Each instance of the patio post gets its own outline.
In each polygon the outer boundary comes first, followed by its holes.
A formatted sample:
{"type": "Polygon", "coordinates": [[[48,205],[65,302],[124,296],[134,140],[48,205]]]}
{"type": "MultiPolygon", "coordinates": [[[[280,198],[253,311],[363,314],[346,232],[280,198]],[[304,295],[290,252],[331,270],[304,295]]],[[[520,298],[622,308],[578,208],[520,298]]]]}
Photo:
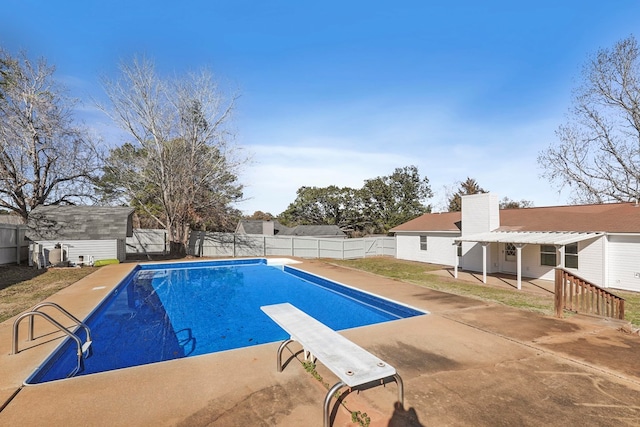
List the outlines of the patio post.
{"type": "Polygon", "coordinates": [[[459,264],[458,253],[458,245],[455,241],[453,246],[455,251],[454,258],[454,278],[458,279],[458,268],[459,264]]]}
{"type": "Polygon", "coordinates": [[[565,266],[565,247],[566,246],[557,244],[558,245],[555,245],[556,248],[559,253],[560,257],[559,263],[556,263],[558,268],[564,268],[565,266]]]}
{"type": "Polygon", "coordinates": [[[487,247],[489,244],[489,242],[481,242],[482,247],[483,259],[483,283],[486,284],[487,282],[487,247]]]}
{"type": "Polygon", "coordinates": [[[522,252],[522,248],[526,245],[524,244],[515,244],[516,250],[517,273],[517,289],[521,291],[522,285],[522,262],[521,258],[522,252]]]}

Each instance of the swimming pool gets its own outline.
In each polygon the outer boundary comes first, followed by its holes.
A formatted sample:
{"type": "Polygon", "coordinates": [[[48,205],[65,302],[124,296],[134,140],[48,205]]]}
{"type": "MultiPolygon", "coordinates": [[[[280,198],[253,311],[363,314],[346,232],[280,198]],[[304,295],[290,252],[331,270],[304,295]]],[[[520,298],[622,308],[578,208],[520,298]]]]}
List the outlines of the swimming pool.
{"type": "MultiPolygon", "coordinates": [[[[268,265],[265,259],[183,262],[159,264],[143,264],[136,267],[92,313],[85,322],[91,329],[93,354],[85,360],[83,369],[76,376],[262,344],[287,339],[287,335],[260,310],[260,306],[285,302],[289,302],[333,329],[340,330],[425,314],[420,311],[386,299],[351,288],[286,265],[268,265]]],[[[34,384],[66,378],[77,364],[75,343],[69,340],[59,347],[25,383],[34,384]]]]}

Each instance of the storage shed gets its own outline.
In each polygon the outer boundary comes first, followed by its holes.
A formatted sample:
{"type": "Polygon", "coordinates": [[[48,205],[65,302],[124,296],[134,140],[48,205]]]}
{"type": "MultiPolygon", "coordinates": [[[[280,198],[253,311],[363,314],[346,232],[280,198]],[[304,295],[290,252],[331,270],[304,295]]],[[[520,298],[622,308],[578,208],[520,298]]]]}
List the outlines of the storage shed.
{"type": "Polygon", "coordinates": [[[133,235],[132,215],[135,209],[128,207],[70,206],[39,206],[30,213],[27,225],[26,236],[32,243],[30,253],[30,262],[42,266],[59,263],[74,265],[84,265],[91,264],[95,261],[107,259],[117,259],[122,262],[126,259],[126,238],[133,235]],[[52,250],[59,259],[49,260],[52,250]]]}

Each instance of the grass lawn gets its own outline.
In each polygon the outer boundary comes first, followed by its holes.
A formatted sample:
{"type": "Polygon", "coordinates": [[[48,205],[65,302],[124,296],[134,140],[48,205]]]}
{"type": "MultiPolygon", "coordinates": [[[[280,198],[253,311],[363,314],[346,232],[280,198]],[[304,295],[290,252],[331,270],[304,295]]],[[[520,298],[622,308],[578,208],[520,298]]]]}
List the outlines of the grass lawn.
{"type": "MultiPolygon", "coordinates": [[[[510,290],[480,286],[476,284],[446,278],[428,273],[431,271],[440,269],[440,266],[422,263],[383,257],[375,257],[366,259],[346,260],[333,260],[327,261],[334,264],[370,272],[375,274],[408,282],[445,292],[503,304],[509,306],[532,311],[548,315],[554,315],[554,305],[553,296],[544,296],[510,290]]],[[[615,294],[625,299],[625,320],[629,321],[636,327],[640,327],[640,293],[612,290],[615,294]]]]}
{"type": "Polygon", "coordinates": [[[94,267],[37,269],[26,266],[14,266],[0,266],[0,323],[30,308],[53,294],[99,269],[94,267]]]}
{"type": "MultiPolygon", "coordinates": [[[[334,264],[370,272],[375,274],[408,282],[445,292],[503,304],[509,306],[549,315],[554,315],[553,297],[484,286],[447,278],[428,273],[439,268],[439,266],[384,257],[376,257],[356,260],[326,260],[334,264]]],[[[39,270],[25,266],[0,266],[0,323],[26,310],[53,294],[97,270],[95,267],[48,269],[39,270]]],[[[640,327],[640,293],[617,291],[613,290],[615,294],[625,298],[625,319],[629,321],[636,327],[640,327]]]]}

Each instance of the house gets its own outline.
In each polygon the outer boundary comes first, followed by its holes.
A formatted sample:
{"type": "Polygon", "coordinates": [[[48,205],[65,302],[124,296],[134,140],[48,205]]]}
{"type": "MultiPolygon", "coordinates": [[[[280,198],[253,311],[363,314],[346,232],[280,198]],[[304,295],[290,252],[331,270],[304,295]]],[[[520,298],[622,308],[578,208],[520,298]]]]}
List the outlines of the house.
{"type": "Polygon", "coordinates": [[[640,291],[640,207],[635,203],[559,206],[518,209],[499,209],[498,197],[490,193],[463,196],[461,212],[425,214],[390,230],[396,235],[397,258],[452,266],[457,274],[458,268],[481,273],[508,273],[517,275],[519,285],[522,276],[542,279],[553,280],[555,267],[561,267],[586,280],[603,287],[640,291]]]}
{"type": "Polygon", "coordinates": [[[327,238],[346,238],[346,234],[336,225],[300,225],[293,227],[287,227],[281,224],[276,220],[240,220],[236,229],[236,234],[247,234],[273,236],[289,236],[304,237],[327,238]]]}
{"type": "Polygon", "coordinates": [[[264,235],[271,236],[278,235],[283,230],[287,228],[279,223],[277,220],[239,220],[235,233],[238,234],[245,234],[264,235]]]}
{"type": "Polygon", "coordinates": [[[123,262],[126,258],[126,238],[133,235],[132,215],[135,209],[127,207],[68,206],[39,206],[30,213],[27,224],[26,237],[35,244],[32,250],[32,259],[40,265],[45,265],[48,260],[48,252],[59,247],[62,251],[62,262],[67,261],[72,264],[88,264],[91,260],[116,259],[123,262]]]}

